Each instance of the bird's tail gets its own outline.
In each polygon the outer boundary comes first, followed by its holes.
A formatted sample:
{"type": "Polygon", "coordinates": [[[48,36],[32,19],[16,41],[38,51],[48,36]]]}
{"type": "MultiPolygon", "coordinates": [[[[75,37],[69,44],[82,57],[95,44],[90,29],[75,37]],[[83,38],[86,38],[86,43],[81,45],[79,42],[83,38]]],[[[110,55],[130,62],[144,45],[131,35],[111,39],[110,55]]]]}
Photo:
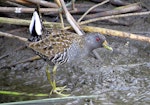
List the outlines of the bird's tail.
{"type": "Polygon", "coordinates": [[[42,36],[41,38],[42,34],[43,28],[42,20],[42,17],[39,11],[40,8],[39,5],[38,5],[34,12],[33,11],[33,15],[29,26],[29,31],[31,36],[28,40],[32,42],[35,42],[41,40],[42,36]]]}

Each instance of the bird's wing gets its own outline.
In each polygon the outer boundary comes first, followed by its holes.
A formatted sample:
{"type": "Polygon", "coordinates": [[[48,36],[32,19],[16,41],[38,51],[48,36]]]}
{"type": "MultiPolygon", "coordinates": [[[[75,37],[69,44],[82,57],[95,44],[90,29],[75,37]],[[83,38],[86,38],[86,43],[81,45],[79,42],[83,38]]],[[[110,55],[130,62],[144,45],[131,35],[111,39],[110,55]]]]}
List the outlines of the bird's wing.
{"type": "Polygon", "coordinates": [[[52,33],[47,37],[42,40],[41,40],[37,42],[33,42],[29,43],[28,47],[32,49],[39,54],[49,58],[50,59],[56,55],[57,54],[62,53],[67,50],[74,41],[79,41],[81,40],[81,36],[78,35],[74,33],[69,32],[59,31],[60,32],[56,32],[52,33]]]}

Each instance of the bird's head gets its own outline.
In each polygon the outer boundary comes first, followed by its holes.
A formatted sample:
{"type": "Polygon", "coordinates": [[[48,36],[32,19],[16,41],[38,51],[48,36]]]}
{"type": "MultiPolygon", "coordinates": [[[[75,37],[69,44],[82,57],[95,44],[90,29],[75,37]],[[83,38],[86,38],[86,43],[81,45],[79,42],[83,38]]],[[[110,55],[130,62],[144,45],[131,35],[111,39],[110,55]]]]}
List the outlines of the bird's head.
{"type": "Polygon", "coordinates": [[[90,50],[94,50],[94,49],[103,47],[107,49],[112,51],[113,50],[108,44],[106,40],[105,36],[99,33],[87,33],[85,36],[86,43],[90,50]]]}

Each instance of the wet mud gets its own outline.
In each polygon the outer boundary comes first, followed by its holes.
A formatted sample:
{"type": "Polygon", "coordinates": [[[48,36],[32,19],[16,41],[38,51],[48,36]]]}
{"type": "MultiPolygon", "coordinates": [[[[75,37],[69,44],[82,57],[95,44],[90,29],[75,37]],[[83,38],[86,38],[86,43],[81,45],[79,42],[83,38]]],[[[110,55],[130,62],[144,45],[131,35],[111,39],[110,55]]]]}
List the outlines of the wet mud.
{"type": "MultiPolygon", "coordinates": [[[[57,73],[57,86],[67,86],[68,90],[67,92],[73,96],[90,95],[100,95],[96,98],[88,99],[81,99],[62,102],[54,102],[50,104],[59,105],[63,104],[68,105],[105,105],[103,104],[112,105],[150,105],[150,43],[132,40],[126,38],[122,38],[110,36],[106,36],[109,43],[115,51],[112,52],[102,48],[96,50],[102,59],[96,59],[91,56],[81,60],[80,64],[65,65],[58,68],[57,73]]],[[[47,80],[45,72],[46,66],[47,68],[47,63],[41,59],[35,61],[18,64],[9,68],[4,68],[0,69],[0,90],[4,90],[21,92],[32,93],[50,93],[51,87],[47,80]]],[[[35,53],[30,49],[26,48],[24,43],[18,40],[4,37],[0,37],[0,56],[7,54],[9,55],[0,60],[0,67],[5,65],[9,65],[22,60],[35,56],[35,53]]],[[[148,14],[147,16],[127,17],[128,21],[132,22],[132,24],[128,26],[110,24],[103,22],[98,22],[90,24],[90,25],[123,31],[133,33],[142,34],[145,36],[150,37],[150,24],[147,20],[150,18],[148,14]]],[[[29,34],[28,27],[11,25],[5,24],[0,24],[0,31],[7,32],[24,37],[28,38],[29,34]]],[[[28,100],[37,99],[42,99],[43,97],[38,98],[34,97],[18,96],[12,96],[0,95],[0,102],[7,102],[28,100]]],[[[50,97],[55,97],[54,95],[50,97]]],[[[47,96],[43,98],[48,98],[47,96]]],[[[49,68],[52,70],[52,67],[49,68]]]]}

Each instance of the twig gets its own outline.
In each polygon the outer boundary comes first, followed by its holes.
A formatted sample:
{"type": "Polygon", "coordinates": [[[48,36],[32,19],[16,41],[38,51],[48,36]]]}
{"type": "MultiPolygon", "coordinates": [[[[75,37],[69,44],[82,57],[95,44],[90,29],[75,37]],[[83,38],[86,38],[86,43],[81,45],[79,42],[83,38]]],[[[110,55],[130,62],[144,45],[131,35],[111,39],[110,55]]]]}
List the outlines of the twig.
{"type": "Polygon", "coordinates": [[[21,7],[27,7],[22,5],[21,5],[17,3],[9,1],[6,1],[6,3],[14,6],[21,7]]]}
{"type": "Polygon", "coordinates": [[[39,4],[46,7],[50,7],[57,8],[58,6],[54,3],[43,0],[25,0],[27,1],[35,4],[39,4]]]}
{"type": "Polygon", "coordinates": [[[57,8],[58,6],[54,3],[43,0],[10,0],[13,2],[17,2],[18,3],[30,5],[31,4],[39,4],[46,7],[57,8]]]}
{"type": "MultiPolygon", "coordinates": [[[[63,18],[62,11],[59,11],[59,15],[61,23],[61,26],[64,31],[64,22],[63,18]]],[[[61,8],[61,4],[59,0],[55,0],[55,3],[59,6],[57,7],[61,8]]]]}
{"type": "Polygon", "coordinates": [[[108,16],[97,18],[91,19],[84,21],[80,22],[79,25],[87,24],[93,22],[103,20],[111,19],[112,18],[116,18],[125,17],[134,16],[145,15],[149,15],[150,13],[150,11],[146,11],[148,12],[142,12],[132,13],[124,14],[116,15],[108,16]]]}
{"type": "Polygon", "coordinates": [[[80,27],[75,20],[71,15],[67,9],[63,0],[60,0],[61,4],[66,16],[67,20],[76,32],[78,35],[83,35],[84,34],[81,29],[80,27]]]}
{"type": "MultiPolygon", "coordinates": [[[[29,8],[23,7],[23,8],[19,6],[20,7],[0,7],[0,12],[4,12],[4,13],[8,12],[9,13],[33,13],[35,9],[36,8],[29,8]]],[[[59,9],[57,8],[41,8],[40,11],[41,13],[45,13],[43,14],[49,15],[54,14],[52,15],[57,14],[58,14],[59,9]]],[[[74,10],[73,10],[70,8],[67,9],[69,10],[71,14],[81,14],[85,12],[87,8],[83,8],[77,9],[77,8],[74,10]]],[[[106,11],[108,11],[108,9],[107,9],[98,8],[93,10],[90,12],[94,13],[106,11]]]]}
{"type": "Polygon", "coordinates": [[[90,10],[88,10],[82,15],[80,19],[78,19],[78,22],[80,22],[89,12],[95,8],[104,4],[110,1],[108,0],[107,0],[103,1],[103,2],[93,6],[90,8],[88,9],[90,10]]]}
{"type": "Polygon", "coordinates": [[[33,4],[25,0],[10,0],[10,1],[22,4],[32,5],[30,4],[33,4]]]}
{"type": "Polygon", "coordinates": [[[112,10],[102,12],[91,15],[86,16],[86,19],[93,18],[91,19],[98,17],[107,16],[120,14],[124,13],[133,12],[143,9],[141,8],[143,7],[139,6],[139,3],[133,3],[135,4],[131,4],[124,6],[119,7],[112,10]]]}
{"type": "Polygon", "coordinates": [[[130,39],[142,41],[149,42],[150,44],[150,37],[147,37],[140,35],[133,34],[125,32],[114,30],[103,28],[96,27],[86,26],[82,26],[82,28],[84,31],[93,32],[98,32],[102,34],[114,36],[126,38],[130,38],[130,39]]]}
{"type": "Polygon", "coordinates": [[[18,39],[24,42],[27,42],[28,40],[29,39],[18,36],[14,35],[8,33],[0,32],[0,36],[5,36],[6,37],[18,39]]]}
{"type": "MultiPolygon", "coordinates": [[[[0,7],[0,12],[4,12],[4,13],[8,12],[13,13],[33,13],[35,10],[35,8],[29,8],[15,7],[0,7]]],[[[60,9],[52,8],[40,8],[40,12],[43,13],[54,12],[58,12],[59,10],[60,9]]]]}
{"type": "MultiPolygon", "coordinates": [[[[65,5],[64,0],[60,0],[60,1],[62,5],[62,7],[65,13],[66,17],[68,21],[72,27],[76,32],[78,35],[84,35],[85,34],[83,30],[82,30],[78,24],[72,16],[67,9],[65,5]]],[[[99,59],[100,59],[100,57],[96,51],[94,50],[92,51],[96,58],[99,59]]]]}
{"type": "MultiPolygon", "coordinates": [[[[0,17],[0,23],[4,23],[18,25],[29,26],[31,20],[18,19],[10,18],[0,17]]],[[[49,28],[54,28],[55,27],[56,28],[60,28],[61,27],[60,23],[52,22],[43,22],[44,25],[49,28]]]]}

